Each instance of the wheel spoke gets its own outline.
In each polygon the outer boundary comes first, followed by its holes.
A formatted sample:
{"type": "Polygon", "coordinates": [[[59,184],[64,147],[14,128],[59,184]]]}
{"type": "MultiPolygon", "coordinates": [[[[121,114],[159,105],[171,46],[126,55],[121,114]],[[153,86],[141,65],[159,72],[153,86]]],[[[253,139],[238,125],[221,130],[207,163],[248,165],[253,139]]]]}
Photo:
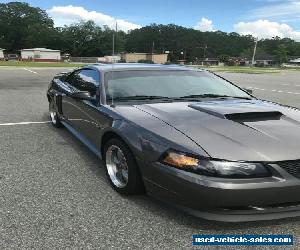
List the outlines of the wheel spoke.
{"type": "Polygon", "coordinates": [[[117,169],[116,174],[116,178],[117,176],[118,180],[122,180],[123,179],[122,176],[123,178],[122,171],[121,169],[117,169]]]}
{"type": "Polygon", "coordinates": [[[112,162],[117,165],[119,164],[119,160],[115,152],[112,154],[112,162]]]}
{"type": "Polygon", "coordinates": [[[122,170],[122,174],[123,178],[127,183],[128,180],[128,171],[124,170],[122,170]]]}
{"type": "Polygon", "coordinates": [[[116,154],[119,161],[120,163],[122,161],[124,157],[122,151],[121,150],[117,150],[116,154]]]}

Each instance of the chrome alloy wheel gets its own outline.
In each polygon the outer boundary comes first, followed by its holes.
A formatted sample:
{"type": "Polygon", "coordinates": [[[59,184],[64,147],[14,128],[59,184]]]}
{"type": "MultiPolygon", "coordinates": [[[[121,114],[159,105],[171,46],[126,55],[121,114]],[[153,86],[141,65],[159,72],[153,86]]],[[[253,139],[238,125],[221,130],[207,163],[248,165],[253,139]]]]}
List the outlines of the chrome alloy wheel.
{"type": "Polygon", "coordinates": [[[127,185],[128,181],[128,168],[127,161],[123,152],[119,147],[115,145],[111,145],[106,152],[106,165],[108,174],[111,180],[115,186],[119,188],[123,188],[127,185]]]}
{"type": "Polygon", "coordinates": [[[57,114],[54,107],[54,103],[52,101],[49,106],[49,112],[50,118],[52,123],[55,124],[57,123],[57,114]]]}
{"type": "Polygon", "coordinates": [[[52,111],[50,111],[50,115],[51,121],[54,125],[55,124],[57,123],[56,116],[56,112],[52,111]]]}

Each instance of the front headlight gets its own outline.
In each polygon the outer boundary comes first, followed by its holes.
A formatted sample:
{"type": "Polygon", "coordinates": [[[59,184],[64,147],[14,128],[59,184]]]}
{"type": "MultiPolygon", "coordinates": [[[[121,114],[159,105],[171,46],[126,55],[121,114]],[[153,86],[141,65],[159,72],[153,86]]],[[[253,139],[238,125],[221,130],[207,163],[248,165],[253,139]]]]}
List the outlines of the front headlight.
{"type": "Polygon", "coordinates": [[[220,161],[214,160],[202,159],[182,153],[177,152],[173,151],[169,151],[163,155],[161,162],[168,165],[184,170],[208,176],[220,177],[225,178],[253,178],[266,177],[271,176],[270,170],[264,165],[260,163],[233,162],[227,161],[220,161]]]}

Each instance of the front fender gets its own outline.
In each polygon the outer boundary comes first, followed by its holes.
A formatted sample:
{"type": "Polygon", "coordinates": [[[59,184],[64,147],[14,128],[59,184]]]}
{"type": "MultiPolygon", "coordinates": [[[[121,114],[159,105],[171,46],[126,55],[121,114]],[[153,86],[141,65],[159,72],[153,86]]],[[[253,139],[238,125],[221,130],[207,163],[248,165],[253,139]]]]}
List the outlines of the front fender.
{"type": "Polygon", "coordinates": [[[144,129],[124,120],[116,120],[112,123],[112,127],[110,127],[103,129],[101,139],[101,145],[103,145],[103,139],[106,134],[111,133],[115,134],[123,140],[128,146],[134,155],[136,157],[150,162],[152,161],[156,161],[164,151],[168,149],[168,146],[159,141],[156,137],[144,129]]]}

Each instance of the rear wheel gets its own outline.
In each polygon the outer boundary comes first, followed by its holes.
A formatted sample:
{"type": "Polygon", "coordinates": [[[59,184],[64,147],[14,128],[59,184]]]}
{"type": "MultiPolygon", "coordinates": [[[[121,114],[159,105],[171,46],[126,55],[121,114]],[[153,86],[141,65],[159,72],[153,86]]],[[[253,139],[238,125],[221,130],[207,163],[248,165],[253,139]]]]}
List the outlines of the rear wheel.
{"type": "Polygon", "coordinates": [[[54,127],[58,128],[63,126],[58,116],[58,114],[56,110],[54,101],[52,99],[49,104],[49,114],[51,123],[54,127]]]}
{"type": "Polygon", "coordinates": [[[143,192],[144,190],[142,179],[140,175],[138,167],[135,161],[134,157],[131,152],[127,145],[122,141],[118,139],[113,138],[106,143],[104,147],[104,159],[106,170],[106,174],[111,185],[116,191],[122,194],[129,195],[137,194],[143,192]]]}

